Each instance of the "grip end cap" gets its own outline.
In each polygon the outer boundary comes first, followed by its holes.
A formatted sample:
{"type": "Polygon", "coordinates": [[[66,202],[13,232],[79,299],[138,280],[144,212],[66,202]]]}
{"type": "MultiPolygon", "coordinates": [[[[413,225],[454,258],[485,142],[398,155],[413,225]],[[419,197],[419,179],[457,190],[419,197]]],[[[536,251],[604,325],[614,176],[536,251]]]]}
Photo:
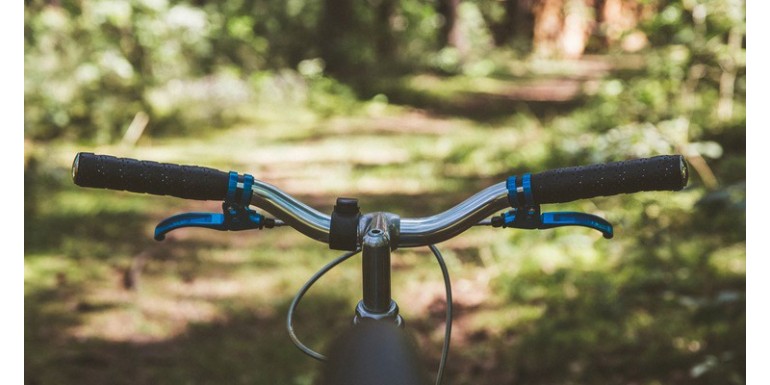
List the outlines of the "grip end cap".
{"type": "Polygon", "coordinates": [[[680,170],[681,180],[680,189],[681,189],[687,186],[689,178],[689,169],[686,161],[684,156],[680,155],[679,157],[680,163],[680,170]]]}
{"type": "Polygon", "coordinates": [[[73,161],[71,172],[73,182],[77,185],[79,185],[78,180],[78,172],[81,153],[77,153],[73,161]]]}

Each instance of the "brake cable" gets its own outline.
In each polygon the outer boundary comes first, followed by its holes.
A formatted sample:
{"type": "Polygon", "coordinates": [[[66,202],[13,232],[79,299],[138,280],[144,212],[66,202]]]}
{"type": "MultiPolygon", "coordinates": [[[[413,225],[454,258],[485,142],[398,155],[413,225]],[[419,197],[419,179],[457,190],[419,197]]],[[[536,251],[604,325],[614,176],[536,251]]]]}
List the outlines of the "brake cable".
{"type": "MultiPolygon", "coordinates": [[[[290,304],[287,316],[287,330],[292,341],[303,353],[319,361],[326,362],[328,358],[324,355],[317,352],[303,344],[296,334],[293,325],[293,317],[300,301],[311,287],[324,275],[333,268],[362,251],[359,248],[353,251],[345,253],[330,262],[315,273],[299,290],[290,304]]],[[[448,357],[449,348],[451,336],[451,329],[453,314],[453,306],[451,288],[451,283],[447,267],[443,257],[435,245],[428,245],[428,246],[436,258],[442,272],[444,282],[446,303],[445,334],[439,366],[437,373],[436,385],[440,385],[443,379],[443,375],[448,357]]]]}

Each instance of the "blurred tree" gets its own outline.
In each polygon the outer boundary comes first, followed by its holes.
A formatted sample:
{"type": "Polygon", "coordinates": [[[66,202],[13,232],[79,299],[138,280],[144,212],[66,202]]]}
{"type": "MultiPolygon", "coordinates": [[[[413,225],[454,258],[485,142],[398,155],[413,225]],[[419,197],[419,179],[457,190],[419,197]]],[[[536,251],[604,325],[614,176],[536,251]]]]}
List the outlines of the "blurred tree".
{"type": "Polygon", "coordinates": [[[630,0],[603,0],[597,2],[597,10],[600,33],[604,38],[604,43],[606,47],[621,47],[626,51],[637,51],[645,47],[647,43],[646,35],[637,28],[641,19],[649,19],[655,11],[654,4],[650,2],[641,2],[630,0]]]}
{"type": "Polygon", "coordinates": [[[478,3],[480,8],[494,40],[495,46],[500,47],[508,46],[513,42],[517,42],[526,41],[527,46],[531,45],[532,35],[534,27],[534,19],[533,6],[534,0],[504,0],[501,5],[500,2],[492,2],[482,1],[478,3]]]}
{"type": "Polygon", "coordinates": [[[461,56],[465,56],[468,52],[469,47],[466,38],[462,32],[462,20],[460,17],[460,8],[461,0],[439,0],[437,4],[437,12],[441,17],[442,23],[439,32],[439,43],[441,47],[451,47],[457,50],[461,56]]]}
{"type": "Polygon", "coordinates": [[[394,32],[393,22],[397,5],[397,0],[381,0],[375,5],[376,19],[375,27],[376,29],[376,51],[378,62],[382,62],[389,63],[394,61],[395,59],[397,45],[396,36],[394,32]]]}
{"type": "MultiPolygon", "coordinates": [[[[599,53],[615,50],[638,50],[644,47],[669,47],[687,57],[664,66],[674,72],[670,84],[649,79],[637,103],[658,103],[645,113],[656,119],[659,112],[672,118],[683,104],[661,103],[652,90],[688,91],[675,98],[695,103],[688,95],[701,95],[699,90],[716,90],[718,121],[729,122],[741,117],[740,99],[745,87],[743,51],[745,32],[741,16],[742,2],[731,0],[632,1],[628,0],[504,0],[492,2],[471,0],[439,0],[429,3],[412,0],[373,0],[365,3],[348,0],[300,0],[156,1],[150,0],[30,1],[25,5],[25,130],[32,139],[46,140],[68,136],[107,142],[119,139],[136,114],[147,114],[150,120],[147,133],[184,132],[185,128],[226,124],[232,117],[227,106],[237,100],[248,100],[247,93],[263,93],[258,88],[274,74],[297,71],[301,63],[313,63],[320,68],[315,79],[333,76],[364,90],[383,74],[437,69],[446,73],[487,74],[506,65],[492,62],[490,54],[495,47],[546,56],[577,58],[589,49],[599,53]],[[688,65],[697,58],[699,65],[688,65]]],[[[295,77],[299,92],[337,92],[338,87],[313,87],[303,83],[310,78],[295,77]]],[[[657,49],[651,49],[646,58],[655,62],[657,49]]],[[[620,119],[611,115],[606,124],[620,119]]]]}
{"type": "Polygon", "coordinates": [[[577,58],[582,55],[595,26],[594,0],[538,0],[534,6],[535,21],[533,35],[533,43],[534,53],[539,56],[550,57],[577,58]]]}
{"type": "Polygon", "coordinates": [[[633,0],[506,0],[497,2],[478,2],[497,47],[504,47],[514,42],[528,40],[524,46],[533,49],[539,56],[552,57],[577,58],[591,45],[591,39],[603,38],[600,46],[604,48],[621,48],[626,51],[637,51],[645,46],[647,42],[645,35],[637,27],[640,19],[651,17],[656,7],[650,2],[641,3],[633,0]]]}
{"type": "Polygon", "coordinates": [[[348,77],[364,71],[368,65],[372,63],[375,41],[366,27],[371,16],[371,9],[356,1],[350,0],[324,0],[318,33],[319,33],[319,46],[321,58],[325,61],[327,72],[333,75],[348,77]]]}

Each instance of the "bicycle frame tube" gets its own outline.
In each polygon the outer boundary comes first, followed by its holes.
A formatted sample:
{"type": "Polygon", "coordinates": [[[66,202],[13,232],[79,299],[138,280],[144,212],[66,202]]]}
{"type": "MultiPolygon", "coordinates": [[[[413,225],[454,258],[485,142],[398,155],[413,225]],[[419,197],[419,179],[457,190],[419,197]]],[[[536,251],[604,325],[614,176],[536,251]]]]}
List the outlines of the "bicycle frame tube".
{"type": "MultiPolygon", "coordinates": [[[[439,214],[422,218],[402,218],[400,225],[400,234],[397,247],[413,247],[439,243],[460,234],[483,219],[509,206],[507,198],[508,192],[505,183],[501,182],[479,192],[457,205],[439,214]]],[[[320,212],[295,199],[281,190],[265,182],[255,180],[252,189],[253,193],[251,204],[263,209],[310,238],[323,242],[328,244],[331,219],[329,215],[320,212]]]]}

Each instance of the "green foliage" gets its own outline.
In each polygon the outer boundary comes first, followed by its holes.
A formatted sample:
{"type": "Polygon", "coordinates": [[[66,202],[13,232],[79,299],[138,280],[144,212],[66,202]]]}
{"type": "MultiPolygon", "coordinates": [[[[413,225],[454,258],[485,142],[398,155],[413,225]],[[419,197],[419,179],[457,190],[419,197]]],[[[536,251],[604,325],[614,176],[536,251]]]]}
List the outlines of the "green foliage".
{"type": "MultiPolygon", "coordinates": [[[[460,13],[471,46],[467,52],[437,46],[440,17],[433,2],[376,0],[367,2],[230,0],[217,2],[149,0],[29,1],[25,9],[25,135],[25,285],[26,353],[32,380],[62,383],[104,383],[119,373],[143,376],[153,382],[308,383],[314,370],[285,339],[282,315],[293,292],[320,264],[318,243],[279,229],[243,240],[242,234],[210,235],[200,230],[160,246],[148,237],[158,218],[191,209],[187,201],[78,188],[71,184],[68,169],[74,142],[95,141],[106,152],[131,152],[127,156],[241,169],[309,195],[313,205],[329,203],[343,192],[359,191],[368,202],[366,209],[388,209],[409,217],[436,213],[512,173],[673,153],[684,153],[690,161],[691,185],[684,191],[601,198],[552,208],[596,213],[613,222],[618,235],[610,243],[585,229],[558,229],[545,232],[503,232],[476,228],[444,246],[461,288],[477,277],[489,277],[491,290],[483,304],[458,311],[450,377],[457,383],[637,383],[728,384],[745,382],[746,169],[745,150],[745,9],[742,1],[720,0],[645,1],[660,9],[641,24],[651,44],[639,57],[620,54],[608,61],[626,69],[604,73],[579,71],[580,62],[522,61],[522,52],[492,47],[488,23],[501,21],[502,3],[464,1],[460,13]],[[120,342],[75,334],[100,325],[101,317],[115,317],[136,333],[129,338],[157,338],[156,342],[120,342]],[[151,145],[128,149],[112,146],[139,111],[149,114],[151,145]],[[153,300],[201,309],[215,307],[224,319],[192,321],[153,313],[153,300]],[[143,292],[126,292],[114,286],[128,261],[145,252],[153,254],[144,270],[143,292]],[[570,85],[581,84],[580,93],[568,101],[539,100],[524,92],[542,84],[570,85]],[[242,288],[218,298],[169,290],[195,288],[196,280],[220,282],[242,288]],[[349,6],[350,27],[320,34],[340,19],[328,7],[349,6]],[[385,29],[377,12],[389,4],[395,4],[385,29]],[[186,323],[188,331],[174,336],[172,322],[186,323]],[[641,57],[643,66],[621,65],[641,57]]],[[[357,294],[358,269],[352,268],[307,311],[324,315],[316,324],[308,322],[313,344],[323,342],[335,314],[347,314],[357,294]]],[[[416,251],[399,250],[395,278],[406,293],[424,293],[424,282],[435,273],[433,261],[416,251]]],[[[418,309],[408,323],[423,333],[429,358],[437,358],[434,313],[418,309]]]]}
{"type": "MultiPolygon", "coordinates": [[[[533,257],[519,271],[502,275],[496,282],[514,307],[541,306],[544,310],[542,315],[524,330],[509,359],[515,363],[522,379],[534,383],[551,383],[567,376],[580,383],[615,383],[621,381],[637,381],[643,383],[743,383],[742,370],[745,365],[745,233],[730,230],[744,227],[745,213],[739,210],[721,211],[696,202],[699,192],[679,193],[677,199],[665,199],[662,193],[646,198],[617,198],[626,209],[612,221],[639,232],[634,240],[625,240],[622,250],[608,250],[608,259],[591,263],[571,263],[553,268],[533,257]],[[735,333],[733,338],[725,338],[725,329],[735,333]]],[[[740,203],[739,195],[731,202],[740,203]]]]}
{"type": "Polygon", "coordinates": [[[165,1],[138,1],[128,2],[103,0],[83,3],[67,2],[59,7],[46,4],[28,5],[25,9],[25,106],[25,129],[28,137],[39,139],[51,139],[66,135],[72,138],[91,138],[101,142],[107,142],[120,136],[135,114],[141,111],[152,112],[153,107],[146,98],[152,88],[165,86],[168,81],[201,75],[202,71],[197,63],[212,50],[207,40],[210,25],[204,13],[185,4],[170,4],[165,1]]]}
{"type": "Polygon", "coordinates": [[[488,58],[494,48],[491,37],[479,6],[474,2],[466,1],[460,3],[458,9],[457,22],[460,26],[462,38],[466,47],[462,48],[447,46],[432,54],[427,66],[441,73],[457,75],[462,74],[478,77],[486,76],[492,73],[498,64],[488,58]]]}
{"type": "MultiPolygon", "coordinates": [[[[703,156],[716,168],[725,163],[741,162],[745,149],[745,45],[743,41],[744,22],[740,1],[668,2],[667,8],[647,23],[650,39],[663,45],[650,47],[645,53],[645,65],[642,70],[624,73],[587,83],[583,88],[586,98],[584,106],[545,123],[555,130],[553,136],[546,134],[544,139],[557,142],[546,146],[566,151],[562,157],[573,158],[576,163],[585,161],[598,162],[608,159],[624,159],[664,153],[679,152],[691,157],[703,156]],[[674,37],[683,31],[693,36],[686,40],[674,37]],[[665,24],[677,31],[661,29],[665,24]]],[[[702,168],[693,171],[695,183],[702,182],[702,168]]],[[[505,151],[501,149],[499,154],[504,157],[505,151]]],[[[559,154],[550,154],[559,160],[559,154]]]]}
{"type": "MultiPolygon", "coordinates": [[[[63,138],[93,140],[100,143],[108,143],[120,138],[136,114],[145,113],[150,115],[150,134],[189,134],[213,127],[227,126],[240,120],[248,109],[263,101],[261,85],[248,80],[279,68],[293,68],[306,59],[317,57],[314,44],[306,44],[316,39],[313,17],[318,13],[316,2],[219,2],[197,7],[182,1],[124,1],[99,0],[88,2],[65,2],[60,6],[39,2],[26,5],[25,13],[25,134],[36,141],[63,138]]],[[[343,101],[354,99],[347,90],[328,79],[311,81],[292,75],[301,81],[292,86],[301,92],[307,89],[317,100],[327,96],[343,101]]],[[[322,113],[329,114],[329,107],[324,105],[322,113]]]]}

